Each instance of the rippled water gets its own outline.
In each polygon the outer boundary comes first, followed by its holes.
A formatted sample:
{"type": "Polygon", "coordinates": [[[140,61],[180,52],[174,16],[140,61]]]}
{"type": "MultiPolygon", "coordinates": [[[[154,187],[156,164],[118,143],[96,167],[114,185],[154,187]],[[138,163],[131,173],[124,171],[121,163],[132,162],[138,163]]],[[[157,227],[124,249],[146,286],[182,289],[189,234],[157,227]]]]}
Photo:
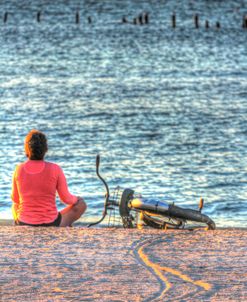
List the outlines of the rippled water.
{"type": "Polygon", "coordinates": [[[245,218],[247,213],[247,122],[247,31],[242,28],[242,19],[247,10],[246,1],[68,1],[20,1],[0,2],[1,12],[9,12],[7,23],[0,25],[0,90],[1,100],[0,123],[0,191],[0,217],[11,218],[10,207],[11,176],[16,164],[24,160],[23,145],[24,136],[31,128],[38,128],[47,134],[49,141],[49,152],[46,160],[58,162],[65,171],[71,192],[84,196],[89,206],[87,218],[92,220],[102,212],[104,189],[95,174],[95,157],[99,152],[102,157],[101,170],[112,188],[118,185],[135,189],[147,197],[154,196],[185,206],[195,206],[201,195],[206,199],[205,213],[213,216],[217,224],[223,226],[246,226],[245,218]],[[143,11],[149,11],[150,25],[121,24],[122,15],[131,20],[143,11]],[[194,29],[193,16],[196,12],[200,16],[200,29],[194,29]],[[171,29],[171,16],[176,11],[177,29],[171,29]],[[80,9],[80,24],[75,24],[75,12],[80,9]],[[41,23],[36,22],[36,11],[41,11],[41,23]],[[205,19],[210,21],[210,29],[204,29],[205,19]],[[221,22],[221,29],[215,29],[215,21],[221,22]],[[88,16],[92,17],[92,23],[88,24],[88,16]]]}

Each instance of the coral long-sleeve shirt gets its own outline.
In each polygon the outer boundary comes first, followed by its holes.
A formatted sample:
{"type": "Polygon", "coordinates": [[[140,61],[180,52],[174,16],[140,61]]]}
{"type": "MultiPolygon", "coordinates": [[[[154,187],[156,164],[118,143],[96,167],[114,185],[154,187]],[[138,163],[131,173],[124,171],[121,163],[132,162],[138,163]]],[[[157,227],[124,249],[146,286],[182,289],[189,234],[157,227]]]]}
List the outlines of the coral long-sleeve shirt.
{"type": "Polygon", "coordinates": [[[61,168],[56,164],[40,160],[29,160],[17,166],[14,173],[13,178],[12,192],[11,196],[14,206],[16,217],[19,221],[30,224],[34,224],[51,223],[57,218],[58,212],[56,205],[56,191],[61,199],[65,204],[71,205],[77,203],[77,197],[73,195],[69,192],[65,176],[61,168]]]}

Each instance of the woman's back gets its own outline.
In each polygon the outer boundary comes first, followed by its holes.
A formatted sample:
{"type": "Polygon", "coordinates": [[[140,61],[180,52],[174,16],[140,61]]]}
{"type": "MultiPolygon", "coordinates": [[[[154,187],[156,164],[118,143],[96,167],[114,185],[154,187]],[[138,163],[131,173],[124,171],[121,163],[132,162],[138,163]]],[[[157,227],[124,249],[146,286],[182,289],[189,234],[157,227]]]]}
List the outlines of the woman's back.
{"type": "Polygon", "coordinates": [[[13,187],[12,199],[18,201],[19,198],[19,210],[17,214],[20,221],[36,224],[41,223],[48,223],[52,221],[57,217],[58,213],[56,206],[55,200],[60,168],[55,164],[38,160],[28,160],[28,161],[17,166],[14,176],[17,189],[15,191],[13,187]]]}

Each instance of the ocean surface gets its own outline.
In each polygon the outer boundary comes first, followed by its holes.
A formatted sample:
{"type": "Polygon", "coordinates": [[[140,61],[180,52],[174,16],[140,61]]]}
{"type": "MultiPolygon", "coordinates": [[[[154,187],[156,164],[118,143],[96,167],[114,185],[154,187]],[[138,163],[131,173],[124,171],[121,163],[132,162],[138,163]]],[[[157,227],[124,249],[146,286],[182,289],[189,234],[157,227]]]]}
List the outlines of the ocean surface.
{"type": "Polygon", "coordinates": [[[88,204],[88,210],[85,219],[93,221],[102,214],[105,190],[95,173],[95,156],[101,154],[101,172],[109,184],[111,191],[118,185],[124,188],[131,188],[147,197],[154,197],[186,207],[196,208],[201,195],[205,200],[204,213],[212,216],[218,226],[246,226],[247,205],[247,29],[242,28],[243,17],[247,12],[247,1],[180,0],[150,1],[146,0],[58,1],[5,0],[0,2],[0,109],[0,218],[11,218],[11,178],[16,164],[25,160],[23,145],[24,138],[28,131],[35,128],[47,134],[49,145],[47,160],[60,164],[64,170],[71,193],[83,196],[88,204]],[[133,25],[133,19],[144,12],[149,12],[149,24],[133,25]],[[171,27],[171,15],[176,13],[176,29],[171,27]],[[199,17],[199,29],[195,28],[193,17],[197,13],[199,17]],[[76,24],[76,12],[80,13],[80,23],[76,24]],[[130,23],[121,24],[124,15],[130,23]],[[41,12],[39,23],[36,19],[37,11],[41,12]],[[205,20],[209,21],[210,28],[205,28],[205,20]],[[220,28],[216,28],[216,22],[220,22],[220,28]]]}

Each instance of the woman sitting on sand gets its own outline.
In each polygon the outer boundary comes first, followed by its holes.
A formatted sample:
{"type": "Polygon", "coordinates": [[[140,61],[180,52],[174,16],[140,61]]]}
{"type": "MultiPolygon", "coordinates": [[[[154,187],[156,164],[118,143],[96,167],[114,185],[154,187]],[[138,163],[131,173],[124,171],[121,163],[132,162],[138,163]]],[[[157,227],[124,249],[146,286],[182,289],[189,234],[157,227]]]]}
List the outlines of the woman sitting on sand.
{"type": "Polygon", "coordinates": [[[13,201],[12,211],[16,225],[49,226],[69,226],[75,221],[80,218],[86,209],[86,204],[82,198],[72,195],[68,190],[66,179],[61,168],[56,164],[44,161],[44,157],[48,149],[46,136],[41,132],[37,130],[32,130],[27,135],[25,139],[25,152],[28,159],[27,161],[18,165],[15,170],[13,177],[12,193],[11,197],[13,201]],[[56,192],[57,192],[61,200],[69,205],[61,211],[59,213],[56,206],[56,192]]]}

